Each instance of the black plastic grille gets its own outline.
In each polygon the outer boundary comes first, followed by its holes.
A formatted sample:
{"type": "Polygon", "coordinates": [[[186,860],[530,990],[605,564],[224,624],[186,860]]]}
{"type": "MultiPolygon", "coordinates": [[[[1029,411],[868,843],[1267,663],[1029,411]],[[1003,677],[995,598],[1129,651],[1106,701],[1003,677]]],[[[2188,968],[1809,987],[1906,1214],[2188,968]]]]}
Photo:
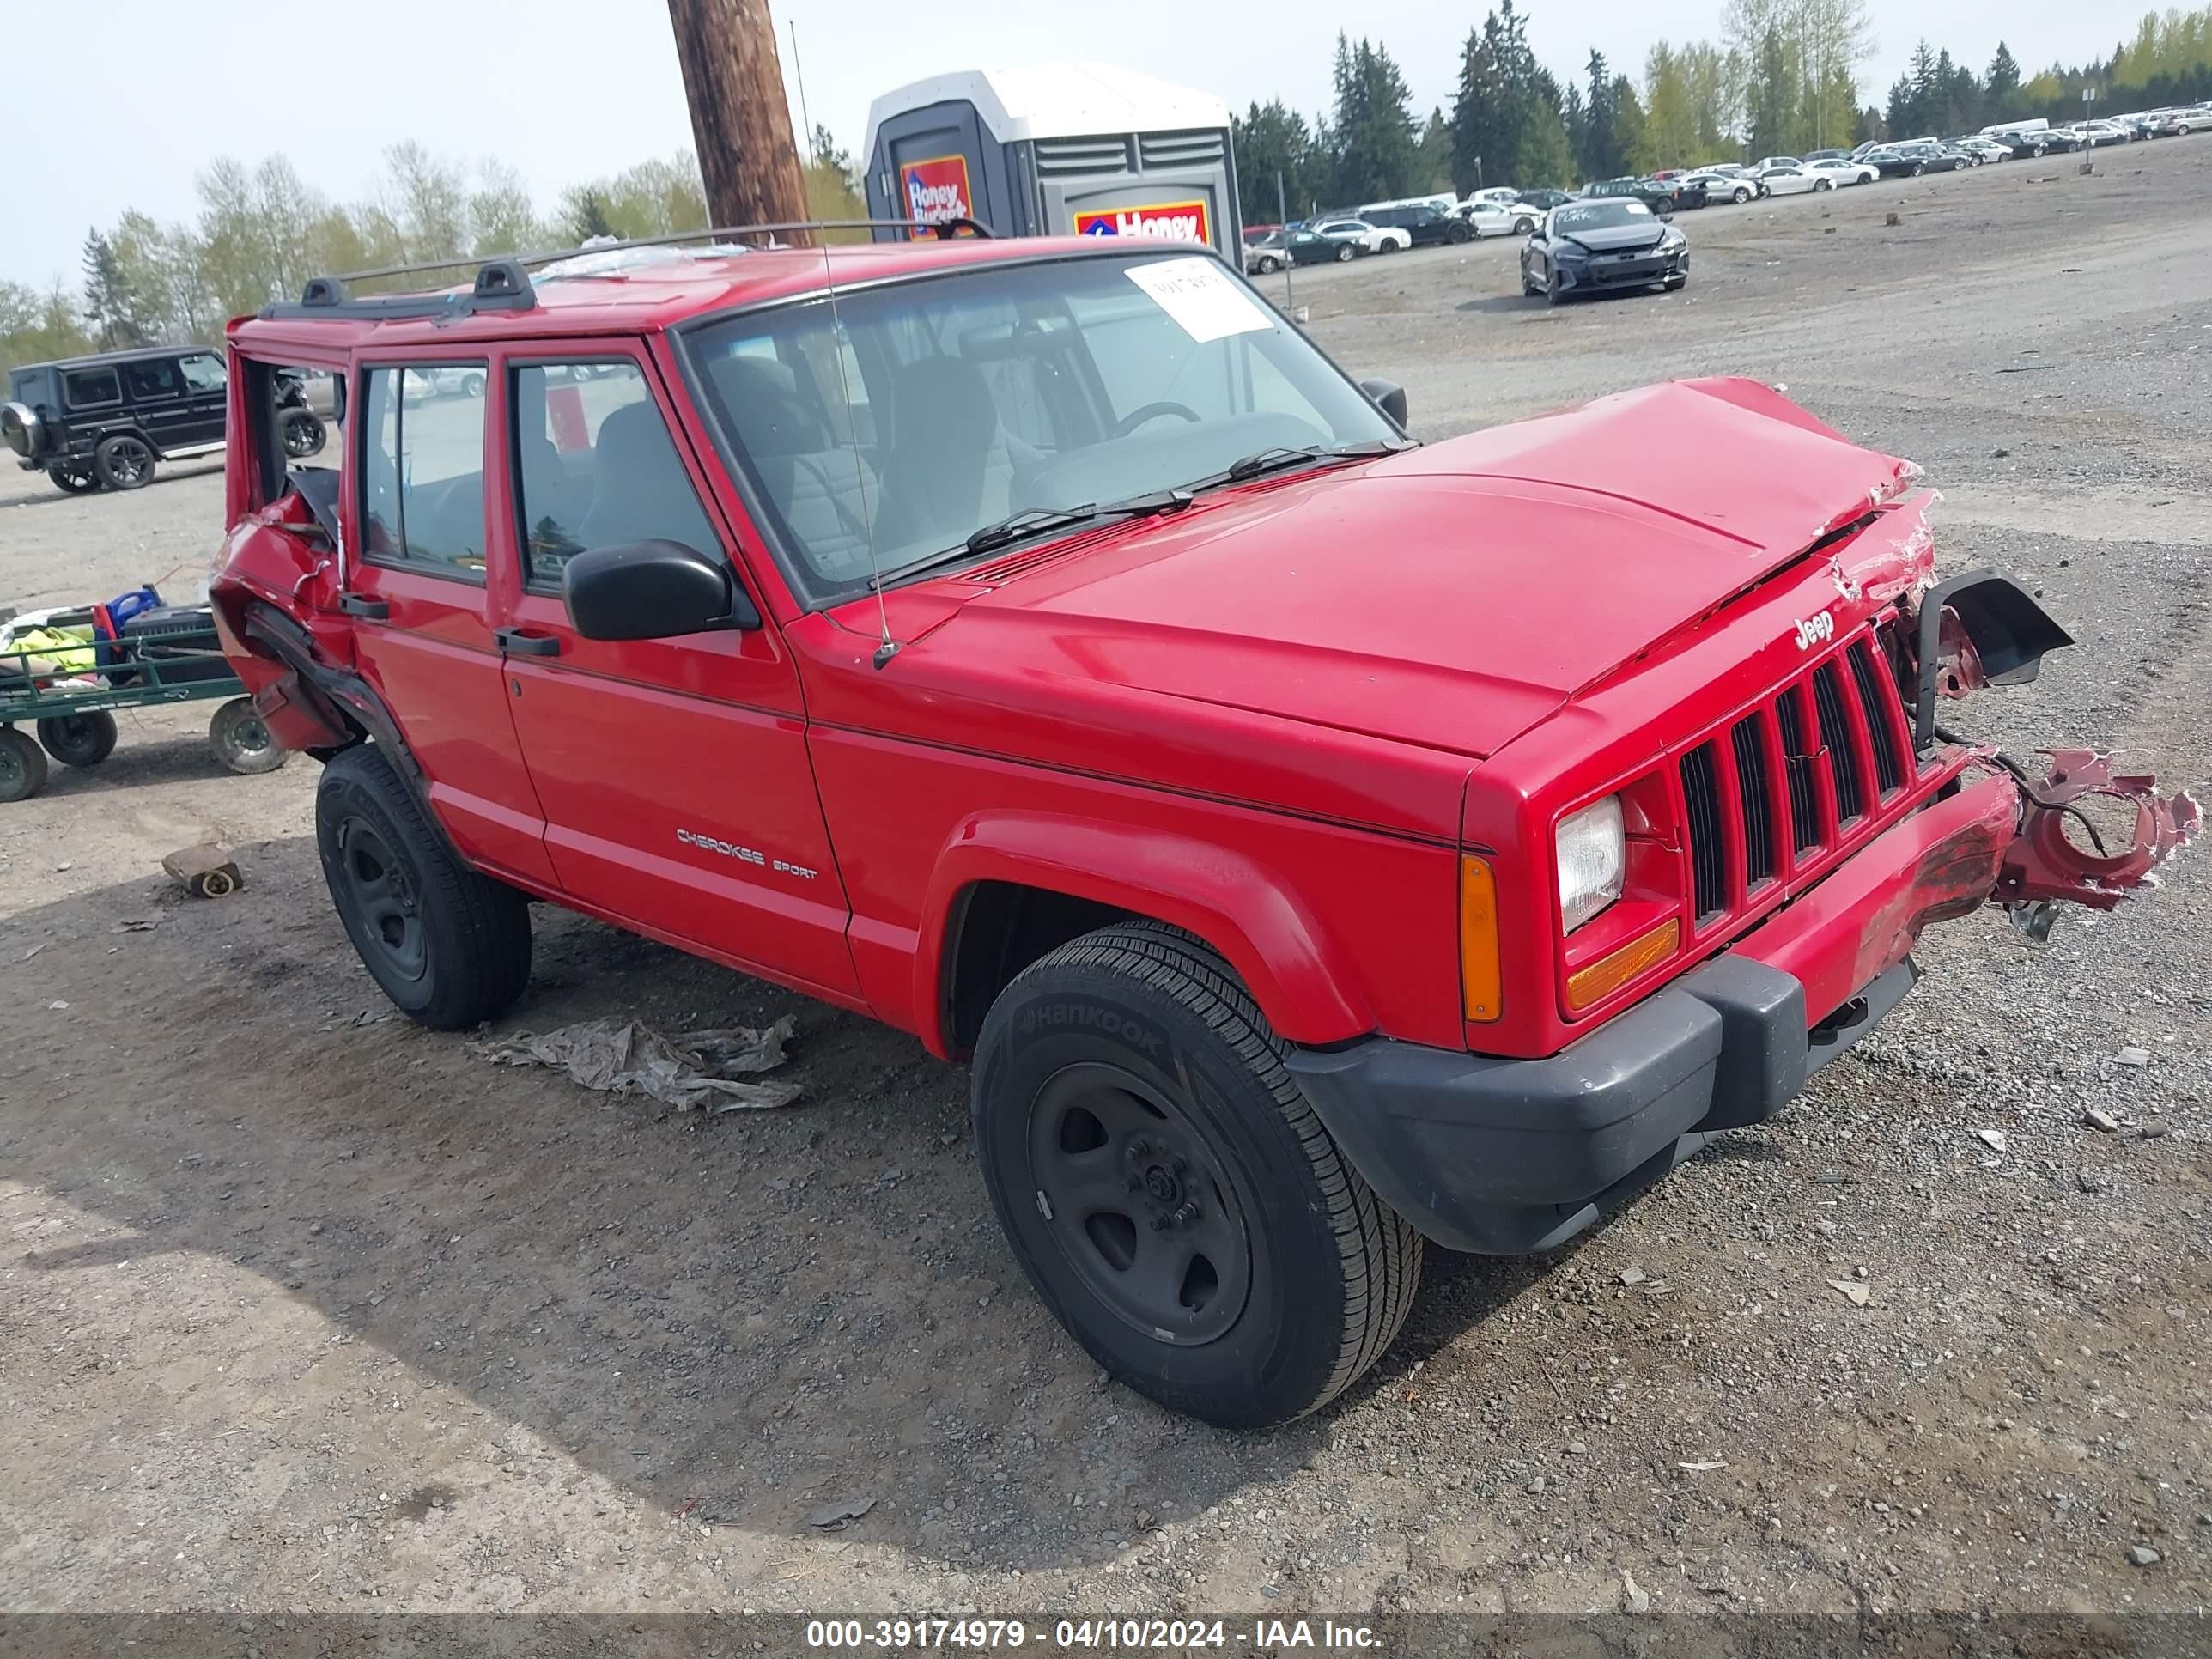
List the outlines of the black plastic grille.
{"type": "Polygon", "coordinates": [[[1821,836],[1818,807],[1819,794],[1815,759],[1819,744],[1810,740],[1802,687],[1794,685],[1784,691],[1777,704],[1787,774],[1795,852],[1800,854],[1819,845],[1821,836]]]}
{"type": "Polygon", "coordinates": [[[1885,799],[1904,786],[1905,769],[1896,728],[1888,716],[1888,709],[1896,701],[1895,681],[1890,679],[1886,687],[1869,642],[1863,639],[1850,647],[1848,654],[1856,690],[1872,738],[1872,752],[1878,793],[1885,799]]]}
{"type": "Polygon", "coordinates": [[[1727,905],[1726,875],[1722,836],[1719,780],[1712,744],[1701,744],[1681,759],[1680,769],[1686,805],[1693,872],[1695,909],[1699,919],[1721,912],[1727,905]]]}
{"type": "Polygon", "coordinates": [[[1731,741],[1736,768],[1745,835],[1745,873],[1747,885],[1754,885],[1776,875],[1777,860],[1765,750],[1756,715],[1739,720],[1733,728],[1731,741]]]}
{"type": "Polygon", "coordinates": [[[1852,733],[1844,706],[1840,675],[1832,661],[1820,665],[1814,674],[1814,689],[1821,742],[1829,752],[1835,789],[1839,824],[1849,824],[1862,817],[1865,809],[1864,794],[1852,733]]]}

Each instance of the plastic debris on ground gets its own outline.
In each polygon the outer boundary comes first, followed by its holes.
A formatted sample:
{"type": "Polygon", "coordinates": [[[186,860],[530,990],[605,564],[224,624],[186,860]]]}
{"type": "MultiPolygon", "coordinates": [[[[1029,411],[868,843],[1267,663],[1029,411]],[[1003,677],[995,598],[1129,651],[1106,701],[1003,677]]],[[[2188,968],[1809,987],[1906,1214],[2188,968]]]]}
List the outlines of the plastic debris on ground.
{"type": "Polygon", "coordinates": [[[744,1081],[781,1066],[795,1030],[794,1017],[787,1015],[767,1028],[734,1027],[713,1029],[667,1036],[634,1020],[605,1019],[583,1022],[489,1043],[483,1052],[495,1063],[519,1066],[542,1065],[564,1073],[572,1081],[593,1091],[618,1093],[641,1092],[678,1110],[726,1111],[779,1108],[792,1103],[804,1091],[799,1083],[744,1081]]]}

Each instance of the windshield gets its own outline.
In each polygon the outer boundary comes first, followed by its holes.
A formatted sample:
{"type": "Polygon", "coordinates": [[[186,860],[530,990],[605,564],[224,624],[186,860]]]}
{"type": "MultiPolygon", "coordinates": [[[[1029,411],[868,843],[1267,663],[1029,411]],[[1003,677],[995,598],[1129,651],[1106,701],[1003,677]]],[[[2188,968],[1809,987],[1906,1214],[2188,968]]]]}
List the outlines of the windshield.
{"type": "Polygon", "coordinates": [[[975,532],[1021,512],[1111,504],[1208,478],[1257,452],[1395,440],[1396,429],[1341,373],[1215,258],[1136,253],[972,268],[839,294],[836,312],[823,298],[725,318],[687,332],[684,343],[726,451],[744,471],[805,598],[818,605],[865,590],[873,569],[888,574],[963,545],[975,532]]]}
{"type": "Polygon", "coordinates": [[[1558,208],[1552,211],[1552,230],[1556,234],[1571,234],[1588,230],[1638,224],[1652,219],[1650,210],[1642,203],[1630,199],[1600,201],[1558,208]]]}

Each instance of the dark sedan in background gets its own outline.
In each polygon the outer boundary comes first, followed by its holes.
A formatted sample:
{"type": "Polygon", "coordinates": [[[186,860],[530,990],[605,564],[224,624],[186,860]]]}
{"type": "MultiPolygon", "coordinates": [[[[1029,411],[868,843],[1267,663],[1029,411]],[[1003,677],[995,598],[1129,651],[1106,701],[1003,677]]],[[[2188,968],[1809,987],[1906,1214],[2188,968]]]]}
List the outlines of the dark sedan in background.
{"type": "Polygon", "coordinates": [[[1657,286],[1670,290],[1681,288],[1687,281],[1689,258],[1685,235],[1641,200],[1618,198],[1579,200],[1549,210],[1537,231],[1528,238],[1520,257],[1523,294],[1557,305],[1570,295],[1601,290],[1657,286]]]}

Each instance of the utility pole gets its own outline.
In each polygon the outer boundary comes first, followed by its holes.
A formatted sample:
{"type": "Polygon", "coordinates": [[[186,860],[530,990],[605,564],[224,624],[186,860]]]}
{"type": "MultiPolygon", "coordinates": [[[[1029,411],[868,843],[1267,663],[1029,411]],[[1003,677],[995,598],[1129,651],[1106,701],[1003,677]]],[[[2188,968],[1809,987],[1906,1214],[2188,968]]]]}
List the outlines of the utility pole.
{"type": "MultiPolygon", "coordinates": [[[[722,225],[803,221],[808,216],[800,167],[767,0],[669,0],[670,11],[708,202],[710,223],[722,225]]],[[[799,232],[787,240],[805,243],[811,238],[799,232]]]]}

